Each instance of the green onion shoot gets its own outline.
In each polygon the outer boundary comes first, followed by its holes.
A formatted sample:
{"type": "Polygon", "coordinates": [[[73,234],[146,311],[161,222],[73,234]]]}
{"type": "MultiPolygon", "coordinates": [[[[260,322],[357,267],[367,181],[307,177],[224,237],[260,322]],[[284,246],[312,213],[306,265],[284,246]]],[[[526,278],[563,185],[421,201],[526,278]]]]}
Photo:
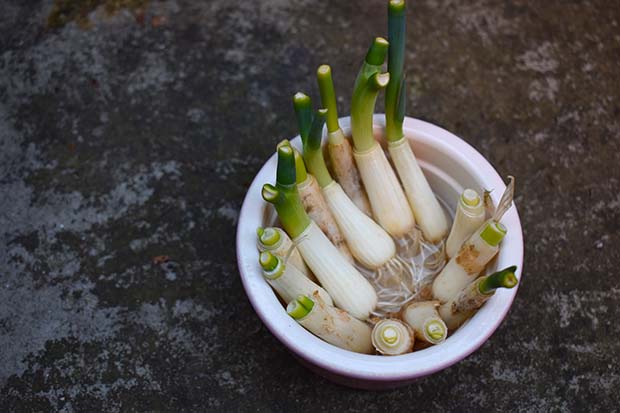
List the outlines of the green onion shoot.
{"type": "Polygon", "coordinates": [[[381,226],[391,235],[398,240],[408,237],[415,229],[415,219],[397,177],[389,163],[383,150],[374,137],[373,126],[373,113],[378,92],[387,86],[389,79],[389,73],[381,73],[381,69],[388,47],[388,42],[382,38],[376,38],[369,50],[356,79],[351,107],[351,122],[354,147],[354,157],[371,204],[373,215],[381,226]]]}
{"type": "Polygon", "coordinates": [[[388,150],[404,188],[416,221],[428,241],[435,243],[441,241],[448,233],[448,220],[419,165],[408,140],[404,135],[403,128],[403,122],[405,114],[406,90],[405,80],[403,76],[406,32],[406,6],[404,0],[391,0],[388,4],[388,39],[389,43],[388,60],[388,68],[391,78],[386,90],[385,98],[386,118],[386,136],[388,143],[388,150]]]}
{"type": "Polygon", "coordinates": [[[294,151],[290,146],[283,145],[278,148],[278,157],[276,185],[264,184],[262,194],[264,199],[274,205],[283,227],[296,245],[304,260],[321,284],[330,294],[335,304],[355,317],[363,320],[367,319],[376,306],[377,296],[373,287],[359,272],[339,251],[312,220],[308,216],[303,207],[297,189],[294,151]]]}
{"type": "Polygon", "coordinates": [[[330,66],[326,65],[321,65],[317,70],[317,77],[321,98],[322,106],[327,108],[327,124],[328,138],[327,149],[331,162],[332,170],[334,171],[335,177],[347,195],[364,214],[372,216],[371,206],[364,188],[356,165],[353,156],[353,151],[350,142],[345,137],[338,120],[336,96],[330,66]]]}

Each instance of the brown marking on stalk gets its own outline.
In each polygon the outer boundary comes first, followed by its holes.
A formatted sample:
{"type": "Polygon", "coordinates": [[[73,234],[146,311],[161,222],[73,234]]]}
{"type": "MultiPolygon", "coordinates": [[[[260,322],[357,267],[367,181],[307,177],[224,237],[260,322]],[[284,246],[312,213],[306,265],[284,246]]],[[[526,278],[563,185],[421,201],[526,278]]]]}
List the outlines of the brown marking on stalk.
{"type": "Polygon", "coordinates": [[[469,244],[465,244],[461,249],[458,254],[456,258],[456,263],[460,265],[470,276],[476,275],[481,271],[479,264],[477,263],[477,259],[480,253],[475,247],[476,246],[469,244]]]}
{"type": "Polygon", "coordinates": [[[303,206],[310,218],[318,225],[321,230],[328,238],[341,252],[349,261],[353,262],[353,259],[345,240],[324,198],[320,188],[316,180],[312,175],[308,175],[308,179],[303,183],[298,186],[299,192],[303,206]]]}
{"type": "Polygon", "coordinates": [[[346,138],[341,144],[334,145],[328,144],[329,157],[336,179],[342,187],[344,191],[359,209],[367,215],[372,217],[371,207],[355,162],[351,145],[346,138]]]}
{"type": "Polygon", "coordinates": [[[451,309],[453,313],[462,312],[466,312],[478,309],[494,294],[483,294],[479,292],[479,282],[473,282],[467,289],[460,293],[453,303],[451,309]]]}
{"type": "Polygon", "coordinates": [[[433,296],[432,293],[432,281],[420,286],[417,299],[420,301],[426,301],[431,300],[433,296]]]}

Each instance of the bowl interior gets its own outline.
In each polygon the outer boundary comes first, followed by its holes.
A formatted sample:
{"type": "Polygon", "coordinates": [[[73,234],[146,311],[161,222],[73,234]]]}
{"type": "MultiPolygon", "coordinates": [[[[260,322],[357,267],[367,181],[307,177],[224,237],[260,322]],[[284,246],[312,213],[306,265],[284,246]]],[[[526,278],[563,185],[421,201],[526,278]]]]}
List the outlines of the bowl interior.
{"type": "MultiPolygon", "coordinates": [[[[440,345],[395,357],[373,356],[358,354],[335,347],[309,333],[288,316],[275,294],[262,277],[257,259],[258,255],[255,244],[255,231],[258,226],[272,225],[277,220],[273,208],[262,200],[260,193],[262,185],[275,179],[276,158],[274,154],[265,164],[250,187],[240,214],[237,238],[237,251],[240,271],[244,287],[257,313],[273,334],[291,350],[307,361],[333,373],[360,379],[383,380],[410,379],[423,376],[444,368],[461,360],[483,344],[500,324],[511,304],[517,289],[498,291],[472,318],[440,345]]],[[[466,187],[478,190],[493,189],[491,195],[496,205],[505,188],[503,181],[489,163],[472,147],[447,131],[422,121],[406,118],[404,128],[405,134],[412,144],[415,154],[433,190],[452,215],[459,195],[466,187]]],[[[520,277],[523,253],[521,228],[516,208],[512,207],[501,221],[508,229],[508,233],[495,260],[488,267],[488,271],[513,265],[518,265],[517,277],[520,277]]],[[[375,134],[381,138],[384,124],[384,115],[375,115],[375,134]]],[[[350,135],[350,118],[341,118],[341,125],[345,134],[350,135]]],[[[291,141],[300,150],[301,143],[298,137],[291,141]]]]}

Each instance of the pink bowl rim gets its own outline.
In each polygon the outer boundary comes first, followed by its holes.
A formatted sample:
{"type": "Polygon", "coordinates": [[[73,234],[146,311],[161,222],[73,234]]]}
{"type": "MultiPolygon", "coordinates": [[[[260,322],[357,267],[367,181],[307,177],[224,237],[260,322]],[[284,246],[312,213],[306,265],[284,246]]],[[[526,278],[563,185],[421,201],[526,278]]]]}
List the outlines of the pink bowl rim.
{"type": "MultiPolygon", "coordinates": [[[[250,244],[247,237],[251,237],[253,246],[256,227],[250,225],[250,217],[257,214],[254,192],[260,194],[260,187],[267,182],[273,182],[275,174],[275,154],[262,167],[252,182],[244,200],[238,220],[236,241],[238,266],[245,291],[258,316],[271,332],[291,351],[305,360],[330,373],[364,381],[403,382],[422,377],[446,368],[464,359],[483,345],[499,326],[509,310],[519,288],[500,291],[470,320],[440,345],[405,355],[392,357],[358,354],[335,347],[310,334],[290,318],[279,303],[283,318],[269,309],[276,297],[260,274],[255,246],[251,253],[247,249],[250,244]],[[295,341],[295,337],[303,337],[303,342],[295,341]]],[[[481,182],[490,183],[494,189],[493,195],[495,203],[505,188],[503,180],[487,160],[475,149],[459,137],[433,124],[406,116],[404,124],[405,134],[410,140],[439,147],[442,151],[460,160],[481,182]]],[[[517,209],[514,205],[501,220],[509,229],[509,233],[503,242],[497,265],[502,266],[502,256],[510,256],[505,259],[518,266],[517,277],[521,279],[523,259],[523,243],[522,230],[517,209]]],[[[343,117],[339,121],[345,134],[350,133],[350,117],[343,117]]],[[[385,126],[384,114],[376,114],[374,118],[375,126],[385,126]]],[[[299,137],[292,140],[295,146],[300,146],[299,137]]],[[[420,161],[421,166],[425,169],[425,161],[420,161]]]]}

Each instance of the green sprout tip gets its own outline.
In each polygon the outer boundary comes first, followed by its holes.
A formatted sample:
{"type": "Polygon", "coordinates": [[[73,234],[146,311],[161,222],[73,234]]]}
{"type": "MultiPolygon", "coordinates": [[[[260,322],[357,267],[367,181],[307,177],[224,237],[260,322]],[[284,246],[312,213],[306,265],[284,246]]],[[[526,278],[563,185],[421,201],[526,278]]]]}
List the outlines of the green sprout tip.
{"type": "Polygon", "coordinates": [[[389,73],[381,73],[381,66],[383,63],[388,46],[388,42],[382,38],[377,38],[370,47],[365,60],[361,67],[355,82],[353,95],[351,103],[351,123],[353,140],[356,151],[363,152],[373,148],[376,144],[373,132],[373,114],[376,101],[379,90],[388,86],[391,77],[389,73]]]}
{"type": "Polygon", "coordinates": [[[402,126],[404,119],[406,107],[406,87],[404,77],[404,64],[406,32],[406,5],[404,0],[391,0],[388,4],[388,39],[389,43],[388,60],[388,71],[391,76],[391,81],[386,90],[385,97],[386,127],[386,136],[388,141],[394,142],[404,138],[402,126]]]}
{"type": "Polygon", "coordinates": [[[480,292],[481,293],[486,295],[491,294],[498,288],[505,288],[510,289],[516,286],[518,281],[515,274],[517,268],[516,266],[512,266],[496,272],[488,276],[483,278],[478,287],[480,292]]]}
{"type": "Polygon", "coordinates": [[[317,70],[317,79],[319,87],[322,105],[324,107],[328,110],[326,123],[327,125],[328,132],[333,133],[340,129],[340,126],[338,121],[337,104],[335,91],[330,66],[323,64],[317,70]]]}
{"type": "Polygon", "coordinates": [[[331,183],[333,180],[326,166],[324,159],[321,145],[322,139],[323,129],[328,111],[327,109],[319,109],[316,113],[313,120],[311,129],[308,138],[304,144],[304,159],[309,171],[313,174],[321,188],[323,188],[331,183]]]}
{"type": "Polygon", "coordinates": [[[296,114],[298,125],[299,133],[303,143],[305,141],[309,134],[312,122],[312,105],[310,97],[302,92],[298,92],[293,96],[294,109],[296,114]]]}
{"type": "Polygon", "coordinates": [[[310,298],[303,295],[299,295],[296,299],[291,301],[287,306],[286,312],[292,317],[297,320],[302,319],[310,313],[314,306],[314,301],[310,298]]]}
{"type": "Polygon", "coordinates": [[[280,219],[285,230],[291,238],[295,238],[305,230],[311,222],[302,205],[297,188],[294,154],[292,147],[283,145],[278,150],[278,157],[276,186],[269,184],[265,184],[262,189],[262,195],[265,200],[274,205],[280,219]]]}

